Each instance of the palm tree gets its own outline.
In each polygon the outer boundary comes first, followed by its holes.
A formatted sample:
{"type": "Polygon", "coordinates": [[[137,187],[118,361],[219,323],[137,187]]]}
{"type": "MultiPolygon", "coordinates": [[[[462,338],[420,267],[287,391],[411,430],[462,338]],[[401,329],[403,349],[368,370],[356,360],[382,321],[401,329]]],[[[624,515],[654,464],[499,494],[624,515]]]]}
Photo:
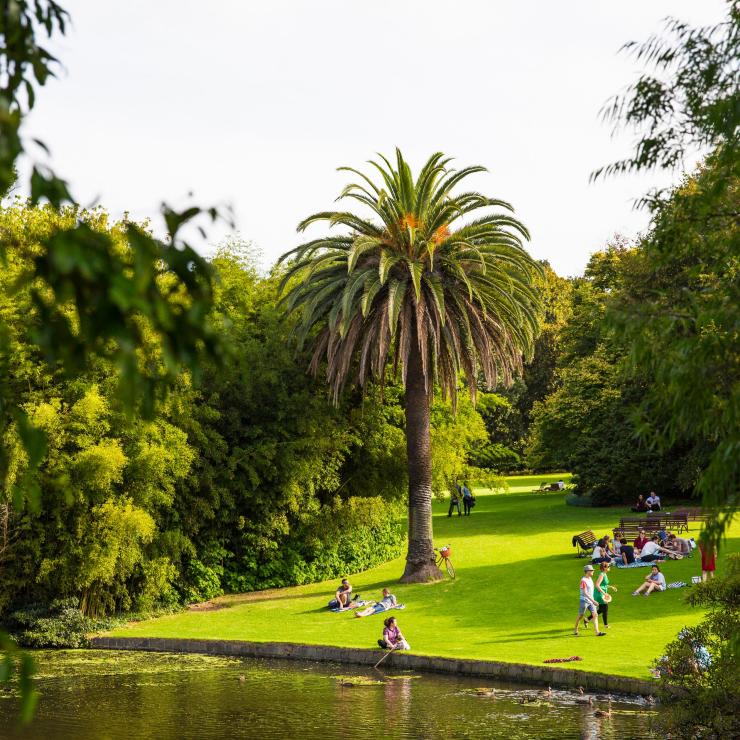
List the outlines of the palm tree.
{"type": "Polygon", "coordinates": [[[498,382],[510,383],[534,344],[539,300],[532,281],[539,268],[522,246],[529,237],[526,228],[510,215],[493,212],[473,220],[464,218],[480,208],[497,207],[513,212],[509,204],[472,191],[453,195],[452,191],[465,177],[486,170],[478,165],[457,170],[447,168],[451,160],[436,152],[424,165],[416,180],[398,149],[395,168],[384,156],[370,163],[381,177],[377,183],[355,168],[339,168],[360,178],[346,187],[340,196],[360,203],[373,214],[368,218],[349,211],[330,211],[314,214],[298,225],[299,233],[320,220],[349,229],[349,233],[325,236],[300,245],[280,258],[290,261],[280,287],[286,311],[302,314],[297,329],[300,346],[311,336],[313,353],[309,368],[315,375],[326,359],[326,374],[334,404],[349,380],[364,387],[371,378],[382,383],[389,363],[404,383],[409,489],[409,538],[403,582],[433,581],[442,576],[435,564],[432,540],[431,487],[430,402],[436,384],[454,405],[461,370],[474,402],[479,374],[490,389],[498,382]]]}

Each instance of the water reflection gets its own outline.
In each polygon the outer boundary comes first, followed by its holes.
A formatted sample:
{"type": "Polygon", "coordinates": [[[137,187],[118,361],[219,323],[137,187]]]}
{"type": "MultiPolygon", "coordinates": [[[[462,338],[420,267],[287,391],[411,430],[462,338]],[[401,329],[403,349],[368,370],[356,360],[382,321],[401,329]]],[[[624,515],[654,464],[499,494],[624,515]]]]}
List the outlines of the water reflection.
{"type": "MultiPolygon", "coordinates": [[[[610,718],[594,714],[606,709],[607,696],[594,696],[594,707],[578,703],[579,698],[568,692],[489,682],[481,692],[481,681],[447,676],[401,674],[391,669],[384,673],[337,666],[207,657],[97,651],[40,652],[39,656],[41,701],[34,724],[20,733],[21,738],[54,738],[59,740],[221,738],[344,738],[360,734],[388,738],[609,738],[650,737],[650,709],[640,703],[614,700],[610,718]]],[[[13,730],[17,699],[0,700],[0,739],[20,737],[13,730]]]]}

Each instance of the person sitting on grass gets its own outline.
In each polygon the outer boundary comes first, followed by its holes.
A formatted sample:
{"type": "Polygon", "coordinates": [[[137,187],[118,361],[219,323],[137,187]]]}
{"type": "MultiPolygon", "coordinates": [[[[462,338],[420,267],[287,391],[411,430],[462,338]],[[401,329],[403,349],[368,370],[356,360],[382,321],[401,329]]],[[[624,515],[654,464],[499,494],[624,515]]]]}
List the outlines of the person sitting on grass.
{"type": "Polygon", "coordinates": [[[644,528],[640,526],[638,529],[638,534],[633,543],[635,549],[635,553],[639,556],[642,549],[649,540],[646,535],[644,528]]]}
{"type": "Polygon", "coordinates": [[[635,551],[634,547],[627,544],[626,538],[622,537],[620,540],[620,555],[622,562],[626,565],[628,565],[635,562],[635,551]]]}
{"type": "Polygon", "coordinates": [[[675,534],[672,533],[668,535],[668,541],[666,545],[667,548],[683,556],[690,554],[692,550],[690,542],[686,538],[679,537],[675,534]]]}
{"type": "Polygon", "coordinates": [[[352,587],[347,578],[341,580],[342,582],[335,594],[335,598],[337,603],[337,607],[341,610],[348,608],[350,604],[352,591],[352,587]]]}
{"type": "Polygon", "coordinates": [[[632,597],[641,594],[648,596],[654,591],[662,591],[666,590],[666,583],[665,578],[658,565],[653,565],[651,569],[651,573],[645,577],[644,582],[632,593],[632,597]]]}
{"type": "Polygon", "coordinates": [[[611,562],[612,559],[608,551],[608,544],[605,538],[601,538],[594,547],[592,553],[592,558],[591,562],[594,564],[605,562],[611,562]]]}
{"type": "Polygon", "coordinates": [[[683,556],[660,545],[660,537],[656,533],[649,542],[642,548],[639,559],[643,562],[650,562],[668,557],[672,559],[681,559],[683,556]]]}
{"type": "Polygon", "coordinates": [[[640,494],[636,503],[635,506],[631,507],[631,511],[636,512],[644,512],[648,511],[648,506],[642,494],[640,494]]]}
{"type": "Polygon", "coordinates": [[[381,648],[397,650],[410,650],[410,646],[400,631],[395,617],[390,617],[384,620],[383,638],[378,640],[378,644],[381,648]]]}
{"type": "Polygon", "coordinates": [[[661,510],[661,504],[660,497],[653,491],[651,491],[650,494],[646,500],[646,503],[650,511],[656,512],[661,510]]]}
{"type": "Polygon", "coordinates": [[[355,612],[355,617],[363,617],[389,610],[397,605],[396,597],[390,593],[389,589],[384,588],[382,592],[382,596],[381,600],[360,611],[355,612]]]}
{"type": "Polygon", "coordinates": [[[594,585],[592,579],[594,568],[591,564],[584,566],[584,575],[580,582],[580,588],[579,613],[575,624],[574,635],[579,636],[578,629],[581,619],[586,619],[585,612],[590,610],[595,624],[595,632],[596,636],[606,636],[605,632],[600,631],[599,626],[597,613],[598,605],[593,597],[594,585]]]}

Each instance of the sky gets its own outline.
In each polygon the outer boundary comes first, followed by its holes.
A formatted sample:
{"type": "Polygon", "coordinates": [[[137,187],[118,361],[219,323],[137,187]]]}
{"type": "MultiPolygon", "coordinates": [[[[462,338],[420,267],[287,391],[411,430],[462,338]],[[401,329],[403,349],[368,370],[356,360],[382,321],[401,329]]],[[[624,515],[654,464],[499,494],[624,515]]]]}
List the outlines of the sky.
{"type": "MultiPolygon", "coordinates": [[[[532,234],[530,252],[563,275],[580,275],[590,256],[618,233],[632,239],[648,227],[648,214],[634,209],[634,200],[651,187],[677,181],[681,173],[620,177],[589,185],[590,171],[631,152],[632,133],[616,134],[598,116],[605,101],[635,79],[642,68],[618,49],[627,41],[646,39],[668,14],[696,24],[716,23],[725,15],[723,0],[622,0],[618,2],[522,0],[310,0],[209,0],[67,0],[73,26],[67,36],[51,46],[65,68],[42,91],[24,132],[47,143],[56,172],[68,180],[80,204],[101,203],[116,217],[156,218],[160,202],[231,205],[240,237],[256,243],[266,266],[305,238],[295,232],[297,223],[311,213],[330,209],[349,177],[338,166],[362,167],[377,151],[391,156],[397,146],[416,169],[436,150],[454,157],[456,165],[482,164],[489,170],[469,182],[482,193],[509,201],[532,234]]],[[[221,224],[195,243],[207,255],[229,231],[221,224]]]]}

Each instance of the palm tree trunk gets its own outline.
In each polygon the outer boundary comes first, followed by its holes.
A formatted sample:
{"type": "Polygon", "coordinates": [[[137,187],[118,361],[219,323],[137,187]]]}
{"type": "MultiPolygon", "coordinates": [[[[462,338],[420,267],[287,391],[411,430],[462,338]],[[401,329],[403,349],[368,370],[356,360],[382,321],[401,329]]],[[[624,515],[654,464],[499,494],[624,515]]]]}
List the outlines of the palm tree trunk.
{"type": "Polygon", "coordinates": [[[408,539],[408,550],[405,570],[401,580],[406,583],[427,582],[440,579],[443,575],[435,563],[432,535],[432,512],[431,508],[432,490],[429,396],[425,386],[421,356],[415,337],[411,342],[407,372],[405,395],[405,409],[409,489],[408,516],[409,520],[408,539]]]}

